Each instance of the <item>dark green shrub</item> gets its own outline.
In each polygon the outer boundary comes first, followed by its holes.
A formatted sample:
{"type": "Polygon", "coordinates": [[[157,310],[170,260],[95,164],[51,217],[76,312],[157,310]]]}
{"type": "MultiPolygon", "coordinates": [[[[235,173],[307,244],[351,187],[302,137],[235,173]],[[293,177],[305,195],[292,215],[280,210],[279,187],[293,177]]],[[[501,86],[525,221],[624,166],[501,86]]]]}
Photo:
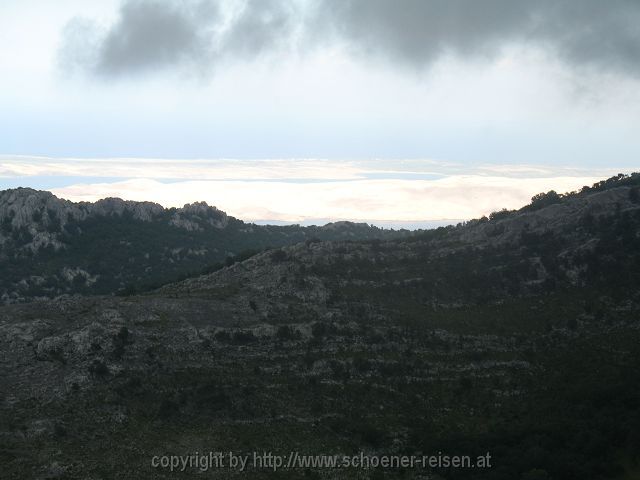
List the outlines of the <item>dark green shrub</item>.
{"type": "Polygon", "coordinates": [[[89,367],[88,370],[90,374],[94,376],[101,377],[106,376],[109,372],[108,367],[102,361],[95,359],[89,367]]]}

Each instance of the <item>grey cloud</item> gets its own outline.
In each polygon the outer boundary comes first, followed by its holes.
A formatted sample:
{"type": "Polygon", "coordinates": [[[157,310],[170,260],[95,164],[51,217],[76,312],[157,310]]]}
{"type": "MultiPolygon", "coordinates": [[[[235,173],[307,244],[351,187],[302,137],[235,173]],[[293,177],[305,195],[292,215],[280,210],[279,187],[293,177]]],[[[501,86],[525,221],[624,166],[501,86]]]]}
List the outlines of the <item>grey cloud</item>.
{"type": "Polygon", "coordinates": [[[319,23],[345,41],[354,51],[366,56],[384,56],[394,61],[402,61],[421,67],[446,54],[462,56],[480,56],[498,54],[501,48],[516,43],[542,48],[553,53],[572,66],[588,66],[613,69],[619,72],[636,75],[640,73],[640,2],[632,0],[400,0],[348,0],[341,2],[324,2],[334,8],[324,8],[319,23]]]}
{"type": "Polygon", "coordinates": [[[119,21],[109,30],[100,47],[96,69],[103,73],[121,73],[129,71],[142,70],[172,64],[198,60],[207,56],[212,39],[209,26],[218,20],[218,12],[214,5],[204,2],[193,3],[188,9],[183,5],[150,1],[130,1],[122,5],[119,21]]]}
{"type": "Polygon", "coordinates": [[[231,55],[237,54],[246,57],[251,57],[280,47],[291,38],[296,18],[300,14],[293,3],[279,0],[249,0],[244,5],[241,13],[224,39],[223,50],[226,54],[231,55]]]}
{"type": "Polygon", "coordinates": [[[117,20],[114,24],[105,29],[95,22],[84,18],[71,19],[64,32],[59,53],[60,64],[66,69],[80,68],[94,74],[106,76],[116,76],[166,68],[187,68],[205,71],[219,61],[238,56],[249,59],[274,50],[288,38],[293,24],[294,8],[279,0],[247,0],[233,3],[231,9],[223,9],[219,2],[207,0],[123,0],[117,20]]]}
{"type": "Polygon", "coordinates": [[[348,0],[341,2],[325,2],[333,8],[324,8],[318,16],[318,26],[338,38],[346,41],[349,48],[359,54],[371,56],[386,56],[395,61],[402,61],[421,66],[429,63],[444,54],[473,55],[490,53],[507,39],[513,38],[526,22],[526,9],[523,3],[511,0],[402,0],[398,1],[378,0],[348,0]]]}
{"type": "Polygon", "coordinates": [[[512,44],[525,44],[551,52],[572,67],[584,67],[636,76],[640,76],[640,3],[636,0],[292,0],[248,0],[230,3],[236,7],[230,14],[212,0],[159,1],[155,0],[124,0],[118,21],[101,36],[88,31],[85,23],[67,28],[60,56],[90,68],[94,72],[114,75],[147,69],[191,65],[212,66],[217,62],[237,59],[248,60],[260,55],[291,51],[296,48],[303,52],[332,42],[340,42],[353,54],[365,59],[381,59],[423,69],[446,54],[462,57],[489,57],[500,53],[501,49],[512,44]]]}
{"type": "Polygon", "coordinates": [[[640,76],[640,2],[633,0],[584,0],[578,1],[548,2],[544,11],[545,17],[538,20],[533,31],[565,60],[576,65],[585,65],[640,76]]]}

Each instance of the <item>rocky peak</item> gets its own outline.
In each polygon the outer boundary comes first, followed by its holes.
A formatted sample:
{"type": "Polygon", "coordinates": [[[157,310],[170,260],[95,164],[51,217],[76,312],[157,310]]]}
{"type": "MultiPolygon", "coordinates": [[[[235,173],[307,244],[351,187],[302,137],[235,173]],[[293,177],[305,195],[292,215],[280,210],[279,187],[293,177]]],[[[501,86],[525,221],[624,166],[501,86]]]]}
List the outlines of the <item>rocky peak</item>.
{"type": "Polygon", "coordinates": [[[49,192],[35,190],[28,188],[18,188],[0,192],[0,222],[14,229],[26,229],[33,233],[49,228],[54,225],[64,224],[69,218],[82,219],[87,215],[78,205],[66,200],[59,199],[49,192]]]}
{"type": "Polygon", "coordinates": [[[136,221],[165,223],[189,231],[202,230],[210,228],[224,229],[228,223],[228,218],[225,213],[203,202],[188,204],[180,209],[166,210],[158,203],[130,201],[111,197],[92,202],[74,202],[58,198],[50,192],[36,190],[29,188],[17,188],[0,191],[0,247],[11,244],[21,252],[30,251],[34,253],[52,246],[55,251],[66,248],[63,232],[69,223],[79,223],[91,218],[112,217],[126,217],[136,221]],[[172,215],[163,215],[174,211],[172,215]]]}
{"type": "Polygon", "coordinates": [[[151,202],[146,202],[126,201],[119,198],[110,197],[96,201],[95,203],[86,203],[85,206],[87,210],[91,215],[100,216],[116,215],[121,216],[126,212],[131,214],[134,219],[144,221],[151,221],[165,210],[161,205],[151,202]]]}
{"type": "Polygon", "coordinates": [[[206,202],[202,201],[189,204],[185,204],[183,208],[176,210],[169,223],[175,226],[190,231],[202,230],[204,225],[209,225],[215,228],[224,229],[227,225],[229,220],[227,214],[213,206],[209,206],[206,202]]]}
{"type": "MultiPolygon", "coordinates": [[[[131,215],[133,219],[148,222],[159,219],[166,210],[158,203],[132,201],[111,197],[92,202],[74,202],[58,198],[50,192],[36,190],[29,188],[18,188],[0,191],[0,222],[14,229],[25,228],[33,233],[56,225],[56,229],[72,220],[77,221],[90,217],[131,215]]],[[[206,202],[194,202],[176,210],[169,221],[172,225],[189,230],[201,230],[203,225],[207,224],[217,228],[225,228],[228,222],[226,213],[213,206],[209,206],[206,202]]]]}

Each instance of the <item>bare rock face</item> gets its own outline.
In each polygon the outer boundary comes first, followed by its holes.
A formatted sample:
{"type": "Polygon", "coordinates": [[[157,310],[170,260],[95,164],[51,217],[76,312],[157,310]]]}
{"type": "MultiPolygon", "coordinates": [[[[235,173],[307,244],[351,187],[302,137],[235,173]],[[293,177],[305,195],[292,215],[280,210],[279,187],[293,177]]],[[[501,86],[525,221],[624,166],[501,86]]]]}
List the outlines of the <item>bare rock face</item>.
{"type": "Polygon", "coordinates": [[[208,226],[223,230],[229,222],[226,213],[203,202],[188,204],[178,210],[168,219],[162,215],[167,211],[160,205],[152,202],[125,201],[119,198],[105,198],[94,203],[86,202],[76,203],[56,197],[50,192],[34,190],[29,187],[0,191],[0,225],[4,228],[0,229],[0,246],[6,242],[11,233],[20,231],[28,233],[28,240],[24,241],[21,248],[36,253],[45,248],[51,247],[56,251],[66,247],[60,239],[60,234],[66,225],[72,222],[80,222],[90,218],[128,215],[134,220],[145,222],[161,221],[188,231],[199,231],[208,226]]]}
{"type": "Polygon", "coordinates": [[[116,215],[121,216],[126,212],[131,214],[134,219],[145,221],[151,221],[162,213],[164,209],[161,205],[151,202],[144,202],[126,201],[119,198],[110,198],[100,200],[94,203],[89,203],[85,204],[87,210],[91,215],[100,216],[116,215]]]}
{"type": "Polygon", "coordinates": [[[225,212],[221,211],[213,206],[209,206],[206,202],[202,201],[184,205],[184,207],[176,212],[172,217],[169,223],[174,226],[185,229],[189,231],[197,231],[203,229],[202,225],[206,224],[219,229],[224,229],[228,223],[228,217],[225,212]]]}
{"type": "Polygon", "coordinates": [[[49,192],[35,190],[27,188],[20,188],[0,192],[0,222],[10,226],[15,229],[26,228],[32,233],[56,226],[63,225],[70,220],[80,220],[86,218],[87,212],[82,209],[79,204],[57,198],[49,192]]]}
{"type": "MultiPolygon", "coordinates": [[[[158,220],[166,210],[158,203],[129,201],[118,198],[105,198],[94,203],[86,202],[76,203],[61,199],[46,191],[40,191],[27,188],[0,191],[0,223],[14,229],[26,229],[33,235],[43,231],[57,231],[71,221],[80,221],[91,217],[131,215],[132,219],[147,222],[158,220]]],[[[227,227],[228,219],[226,213],[203,202],[195,202],[177,210],[168,222],[172,225],[189,230],[201,230],[203,225],[209,225],[221,229],[227,227]]],[[[41,239],[37,244],[47,243],[41,239]]]]}

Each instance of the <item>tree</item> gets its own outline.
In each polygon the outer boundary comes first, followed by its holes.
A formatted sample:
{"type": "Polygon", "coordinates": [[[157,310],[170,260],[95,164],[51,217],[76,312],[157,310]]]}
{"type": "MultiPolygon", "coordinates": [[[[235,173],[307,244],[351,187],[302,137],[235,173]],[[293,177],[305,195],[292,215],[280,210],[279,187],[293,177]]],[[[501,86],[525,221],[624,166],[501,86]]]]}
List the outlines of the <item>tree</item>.
{"type": "Polygon", "coordinates": [[[504,208],[499,211],[495,211],[489,214],[489,220],[494,221],[492,220],[497,220],[508,217],[511,212],[511,211],[505,208],[504,208]]]}
{"type": "Polygon", "coordinates": [[[531,209],[536,210],[553,204],[560,203],[562,197],[558,193],[553,190],[546,193],[540,193],[533,196],[531,200],[530,207],[531,209]]]}

